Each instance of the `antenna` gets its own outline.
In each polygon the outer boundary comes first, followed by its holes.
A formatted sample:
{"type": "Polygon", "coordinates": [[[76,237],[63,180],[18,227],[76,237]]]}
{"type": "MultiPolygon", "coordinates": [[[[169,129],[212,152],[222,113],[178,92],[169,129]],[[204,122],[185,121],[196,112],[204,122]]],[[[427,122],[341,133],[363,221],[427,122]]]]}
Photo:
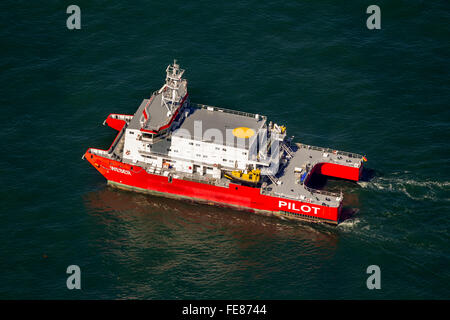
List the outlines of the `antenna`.
{"type": "Polygon", "coordinates": [[[180,69],[175,58],[173,64],[168,66],[166,69],[166,80],[163,89],[162,99],[161,104],[167,108],[168,112],[168,116],[172,115],[177,108],[179,103],[180,98],[179,89],[181,84],[183,80],[182,77],[185,71],[186,70],[180,69]]]}

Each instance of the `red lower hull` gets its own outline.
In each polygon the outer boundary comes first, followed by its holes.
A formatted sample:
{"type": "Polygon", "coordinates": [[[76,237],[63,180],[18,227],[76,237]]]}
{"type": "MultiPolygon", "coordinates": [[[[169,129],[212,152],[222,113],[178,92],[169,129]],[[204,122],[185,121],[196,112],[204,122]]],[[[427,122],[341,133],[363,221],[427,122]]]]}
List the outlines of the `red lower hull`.
{"type": "MultiPolygon", "coordinates": [[[[115,184],[120,187],[172,197],[186,198],[198,201],[221,205],[224,205],[266,214],[282,216],[286,218],[319,221],[337,224],[342,206],[336,207],[323,206],[304,202],[261,194],[260,189],[230,183],[228,187],[217,186],[205,183],[173,178],[170,182],[167,177],[148,173],[142,168],[138,166],[133,166],[93,154],[88,150],[85,154],[85,158],[111,183],[115,184]]],[[[359,167],[348,172],[348,168],[343,178],[359,178],[359,167]]],[[[333,172],[333,167],[322,166],[322,171],[335,176],[344,175],[341,171],[333,172]]]]}
{"type": "Polygon", "coordinates": [[[320,163],[314,166],[313,172],[321,174],[327,176],[344,179],[355,181],[359,180],[361,174],[362,166],[358,167],[358,168],[340,165],[332,163],[320,163]]]}

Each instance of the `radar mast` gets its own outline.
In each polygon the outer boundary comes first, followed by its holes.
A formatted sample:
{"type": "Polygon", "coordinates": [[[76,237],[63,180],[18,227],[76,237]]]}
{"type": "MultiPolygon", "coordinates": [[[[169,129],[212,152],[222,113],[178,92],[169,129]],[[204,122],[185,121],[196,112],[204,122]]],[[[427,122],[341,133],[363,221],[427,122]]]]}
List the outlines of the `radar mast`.
{"type": "Polygon", "coordinates": [[[177,63],[175,59],[173,63],[166,68],[166,77],[165,84],[163,88],[161,104],[166,107],[168,111],[167,115],[171,116],[177,108],[181,97],[179,92],[180,86],[183,80],[182,77],[185,71],[184,69],[180,69],[179,65],[177,63]]]}

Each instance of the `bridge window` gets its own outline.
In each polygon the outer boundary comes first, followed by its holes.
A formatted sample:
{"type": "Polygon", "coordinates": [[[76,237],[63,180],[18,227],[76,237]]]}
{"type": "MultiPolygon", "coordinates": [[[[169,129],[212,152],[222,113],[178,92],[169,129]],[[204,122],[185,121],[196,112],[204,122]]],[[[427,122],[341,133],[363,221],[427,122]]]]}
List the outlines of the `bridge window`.
{"type": "Polygon", "coordinates": [[[152,139],[153,138],[153,134],[145,133],[143,133],[142,136],[143,138],[152,139]]]}

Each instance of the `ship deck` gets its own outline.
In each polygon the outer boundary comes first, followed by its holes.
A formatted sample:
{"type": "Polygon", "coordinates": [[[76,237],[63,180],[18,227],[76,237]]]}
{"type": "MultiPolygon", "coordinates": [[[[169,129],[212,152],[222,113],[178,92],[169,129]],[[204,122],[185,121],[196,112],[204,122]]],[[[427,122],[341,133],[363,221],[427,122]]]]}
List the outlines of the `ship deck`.
{"type": "MultiPolygon", "coordinates": [[[[324,163],[332,163],[340,166],[360,168],[362,156],[355,154],[301,144],[294,144],[290,150],[291,155],[284,156],[287,160],[274,177],[277,183],[272,182],[263,176],[267,183],[261,188],[261,194],[301,201],[324,206],[338,207],[342,200],[342,195],[309,188],[305,183],[317,164],[324,163]],[[304,181],[300,181],[300,176],[306,174],[304,181]],[[300,174],[294,172],[301,168],[300,174]]],[[[194,107],[194,111],[183,123],[181,127],[193,129],[194,121],[202,121],[203,125],[202,131],[222,126],[222,130],[235,126],[246,126],[258,132],[266,122],[264,117],[258,119],[253,114],[243,115],[217,111],[213,111],[200,107],[194,107]]],[[[177,172],[173,169],[161,169],[150,167],[146,162],[128,162],[131,164],[141,166],[151,174],[170,175],[176,178],[191,180],[226,187],[230,182],[227,178],[214,179],[208,174],[201,175],[177,172]]],[[[109,155],[114,159],[128,163],[123,158],[124,134],[125,126],[116,139],[109,151],[109,155]]],[[[150,154],[176,160],[175,156],[170,158],[167,151],[171,144],[165,138],[154,143],[150,154]]],[[[127,125],[130,127],[135,118],[127,125]]]]}
{"type": "Polygon", "coordinates": [[[304,201],[309,199],[309,202],[332,207],[338,206],[343,198],[340,194],[317,190],[308,187],[305,183],[317,164],[322,163],[332,163],[343,166],[353,167],[361,165],[361,156],[342,152],[333,153],[333,150],[306,145],[298,144],[292,148],[293,153],[292,157],[284,167],[280,169],[278,173],[275,177],[278,180],[279,184],[272,183],[265,188],[264,192],[271,195],[285,197],[295,200],[299,200],[304,201]],[[300,183],[300,176],[307,173],[304,181],[300,183]],[[298,174],[294,173],[296,168],[300,168],[303,170],[298,174]]]}
{"type": "Polygon", "coordinates": [[[150,99],[143,99],[139,107],[134,114],[133,118],[131,120],[128,125],[128,128],[131,129],[135,129],[139,130],[141,127],[140,122],[141,118],[143,115],[143,111],[146,106],[149,102],[150,99]]]}
{"type": "Polygon", "coordinates": [[[191,104],[189,111],[189,116],[184,119],[179,128],[172,134],[175,136],[180,136],[185,138],[203,141],[205,139],[210,139],[217,143],[220,142],[224,145],[239,148],[248,149],[251,141],[257,137],[257,133],[263,128],[266,122],[266,118],[253,114],[206,106],[201,105],[191,104]],[[249,128],[255,133],[249,138],[241,138],[234,136],[232,131],[237,128],[249,128]]]}

